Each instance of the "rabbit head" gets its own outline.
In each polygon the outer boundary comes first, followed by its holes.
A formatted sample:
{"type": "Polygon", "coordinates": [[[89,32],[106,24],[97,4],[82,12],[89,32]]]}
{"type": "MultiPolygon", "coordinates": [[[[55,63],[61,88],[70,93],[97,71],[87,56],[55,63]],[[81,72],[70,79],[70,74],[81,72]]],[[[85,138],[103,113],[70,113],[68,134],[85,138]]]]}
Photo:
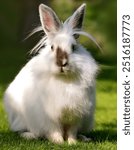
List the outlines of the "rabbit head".
{"type": "Polygon", "coordinates": [[[37,52],[38,52],[43,55],[43,54],[47,55],[44,57],[48,57],[45,59],[48,60],[48,67],[50,72],[57,74],[67,75],[71,74],[73,77],[77,74],[81,78],[90,78],[90,79],[94,76],[95,72],[96,74],[97,66],[94,60],[88,52],[79,44],[78,45],[77,39],[81,34],[86,36],[88,37],[98,45],[94,38],[89,34],[86,34],[88,33],[82,31],[82,26],[84,17],[85,9],[86,4],[82,4],[73,14],[72,16],[67,19],[64,23],[61,22],[53,10],[49,7],[43,4],[42,3],[39,7],[39,14],[41,23],[41,27],[36,28],[33,33],[37,32],[38,31],[43,30],[45,34],[44,36],[38,44],[33,48],[32,53],[37,52]],[[45,45],[45,49],[44,47],[40,52],[40,48],[45,45]],[[89,75],[88,73],[88,68],[90,71],[89,75]],[[90,76],[90,77],[86,77],[86,76],[90,76]],[[93,73],[92,77],[91,76],[93,73]]]}

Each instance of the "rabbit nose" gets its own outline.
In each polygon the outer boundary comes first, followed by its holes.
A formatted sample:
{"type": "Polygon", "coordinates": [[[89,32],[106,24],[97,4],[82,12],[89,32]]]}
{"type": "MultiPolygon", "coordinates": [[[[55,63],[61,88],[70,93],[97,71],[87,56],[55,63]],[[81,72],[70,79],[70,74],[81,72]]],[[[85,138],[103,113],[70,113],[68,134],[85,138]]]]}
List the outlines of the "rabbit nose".
{"type": "Polygon", "coordinates": [[[67,65],[68,63],[66,58],[65,57],[62,61],[62,67],[68,66],[67,65]]]}
{"type": "Polygon", "coordinates": [[[68,61],[65,57],[64,59],[61,59],[57,61],[57,65],[60,67],[66,67],[68,65],[68,61]]]}

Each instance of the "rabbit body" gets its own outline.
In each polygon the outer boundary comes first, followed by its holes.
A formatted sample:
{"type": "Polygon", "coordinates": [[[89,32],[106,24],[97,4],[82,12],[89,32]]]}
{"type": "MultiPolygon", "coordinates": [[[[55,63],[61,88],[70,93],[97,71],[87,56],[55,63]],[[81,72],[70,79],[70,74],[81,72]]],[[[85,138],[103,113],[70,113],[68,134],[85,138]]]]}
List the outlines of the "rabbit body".
{"type": "Polygon", "coordinates": [[[23,137],[29,138],[46,137],[51,141],[57,143],[62,143],[66,138],[70,144],[76,142],[76,136],[78,132],[84,130],[88,131],[92,129],[93,125],[95,104],[95,77],[98,67],[95,61],[90,54],[90,53],[85,50],[85,48],[80,45],[75,43],[75,39],[70,35],[60,31],[54,36],[49,38],[45,41],[46,46],[40,50],[38,55],[32,58],[22,69],[18,74],[12,83],[10,84],[5,93],[4,99],[6,111],[7,111],[10,124],[12,130],[20,132],[23,137]],[[60,51],[59,47],[67,51],[68,55],[67,60],[68,65],[58,66],[60,61],[58,57],[62,58],[62,64],[64,61],[63,57],[66,54],[60,51]],[[71,45],[73,44],[77,45],[74,53],[71,52],[71,45]],[[52,41],[55,48],[58,52],[52,52],[52,41]],[[59,68],[64,70],[59,71],[59,68]]]}

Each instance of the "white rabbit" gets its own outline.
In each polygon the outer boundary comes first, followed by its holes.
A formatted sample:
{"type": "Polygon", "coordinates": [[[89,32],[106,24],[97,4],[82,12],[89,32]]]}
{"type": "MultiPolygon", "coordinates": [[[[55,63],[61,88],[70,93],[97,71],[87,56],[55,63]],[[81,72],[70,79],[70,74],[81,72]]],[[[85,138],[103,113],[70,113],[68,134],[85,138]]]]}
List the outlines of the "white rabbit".
{"type": "Polygon", "coordinates": [[[38,31],[43,30],[45,34],[41,41],[36,45],[32,51],[32,53],[39,53],[29,61],[22,69],[7,89],[5,93],[4,100],[5,106],[8,116],[11,128],[13,131],[18,132],[24,137],[29,139],[32,138],[45,137],[52,142],[57,143],[63,143],[66,139],[70,145],[77,142],[77,136],[78,132],[86,131],[86,132],[90,131],[93,127],[95,104],[95,79],[98,68],[97,64],[90,54],[86,49],[79,44],[76,40],[80,34],[87,36],[93,40],[96,43],[92,36],[81,30],[85,9],[86,4],[82,4],[74,13],[71,17],[70,17],[63,23],[61,23],[56,15],[53,10],[44,4],[40,4],[39,9],[39,13],[42,27],[35,29],[34,33],[38,31]]]}

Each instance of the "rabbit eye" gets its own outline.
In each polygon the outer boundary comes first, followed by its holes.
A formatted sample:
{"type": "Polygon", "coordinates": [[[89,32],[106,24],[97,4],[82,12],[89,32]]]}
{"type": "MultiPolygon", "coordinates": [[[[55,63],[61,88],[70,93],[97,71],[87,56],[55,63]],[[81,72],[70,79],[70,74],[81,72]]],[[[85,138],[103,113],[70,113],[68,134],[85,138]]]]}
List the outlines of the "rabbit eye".
{"type": "Polygon", "coordinates": [[[71,47],[73,52],[76,50],[76,44],[75,46],[73,43],[71,47]]]}
{"type": "Polygon", "coordinates": [[[51,45],[51,50],[54,51],[54,47],[55,46],[51,45]]]}

